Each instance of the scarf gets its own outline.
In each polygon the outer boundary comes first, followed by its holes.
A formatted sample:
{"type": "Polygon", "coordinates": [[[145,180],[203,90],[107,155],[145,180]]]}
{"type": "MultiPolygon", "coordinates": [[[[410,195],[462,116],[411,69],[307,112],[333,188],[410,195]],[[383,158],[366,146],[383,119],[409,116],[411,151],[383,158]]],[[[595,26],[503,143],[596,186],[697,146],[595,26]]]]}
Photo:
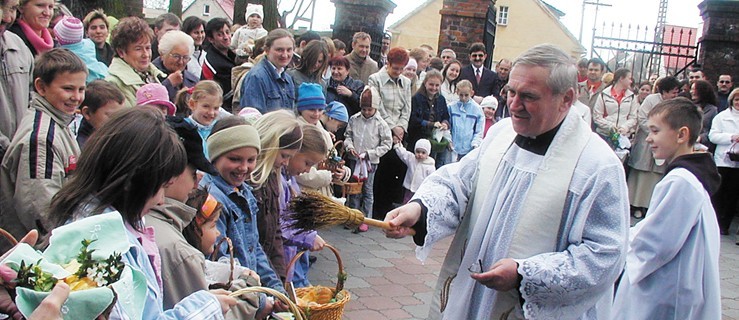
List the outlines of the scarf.
{"type": "Polygon", "coordinates": [[[39,54],[48,51],[53,48],[54,42],[48,29],[43,27],[41,36],[40,38],[34,30],[24,21],[25,20],[20,19],[16,21],[20,27],[28,40],[37,52],[39,54]]]}

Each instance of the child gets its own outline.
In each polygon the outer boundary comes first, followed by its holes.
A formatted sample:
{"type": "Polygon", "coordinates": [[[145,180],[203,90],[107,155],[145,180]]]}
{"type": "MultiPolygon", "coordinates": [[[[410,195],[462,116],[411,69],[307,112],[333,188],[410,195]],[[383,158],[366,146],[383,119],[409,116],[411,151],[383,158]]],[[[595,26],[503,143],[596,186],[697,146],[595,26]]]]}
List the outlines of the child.
{"type": "Polygon", "coordinates": [[[280,209],[279,205],[280,189],[280,176],[281,170],[300,149],[302,141],[302,132],[300,124],[292,113],[286,110],[280,110],[266,113],[254,124],[259,133],[261,147],[264,152],[260,153],[250,182],[257,191],[256,196],[260,213],[257,217],[257,226],[259,230],[259,241],[276,273],[284,283],[287,274],[284,256],[284,252],[280,222],[280,209]]]}
{"type": "Polygon", "coordinates": [[[208,154],[206,141],[212,130],[213,126],[220,117],[220,111],[223,100],[223,92],[220,86],[217,82],[210,80],[204,80],[199,82],[191,88],[185,88],[179,91],[176,97],[176,103],[179,108],[186,104],[191,113],[187,121],[196,126],[199,133],[203,141],[203,148],[206,158],[208,158],[208,154]]]}
{"type": "Polygon", "coordinates": [[[479,147],[481,143],[483,134],[484,116],[480,107],[471,97],[475,96],[471,82],[467,80],[462,80],[457,85],[456,89],[459,97],[459,101],[449,107],[449,111],[451,120],[451,132],[453,148],[457,155],[457,161],[475,148],[479,147]]]}
{"type": "Polygon", "coordinates": [[[96,55],[96,47],[93,41],[89,39],[83,39],[84,31],[83,23],[77,18],[70,16],[64,16],[53,28],[57,39],[62,48],[68,49],[80,58],[85,64],[88,70],[87,83],[99,79],[101,80],[108,76],[108,67],[103,63],[98,61],[96,55]]]}
{"type": "Polygon", "coordinates": [[[109,82],[102,80],[94,80],[87,85],[85,98],[80,107],[80,112],[83,116],[76,139],[79,145],[80,149],[82,149],[90,135],[98,128],[108,121],[111,116],[118,111],[122,110],[125,98],[117,86],[109,82]]]}
{"type": "Polygon", "coordinates": [[[482,109],[485,119],[483,135],[483,139],[485,137],[489,129],[495,122],[495,112],[497,108],[498,104],[498,100],[493,96],[487,96],[489,97],[484,97],[480,105],[482,109]]]}
{"type": "MultiPolygon", "coordinates": [[[[380,159],[392,146],[392,140],[390,128],[377,112],[381,102],[379,92],[373,87],[367,86],[360,97],[360,113],[354,115],[350,118],[345,137],[345,146],[349,156],[349,160],[359,164],[355,166],[354,175],[363,181],[362,194],[349,196],[348,203],[349,207],[361,210],[366,217],[371,217],[373,210],[373,187],[375,172],[380,159]],[[369,170],[356,170],[363,165],[369,170]]],[[[361,224],[355,232],[366,232],[369,227],[365,224],[361,224]]]]}
{"type": "MultiPolygon", "coordinates": [[[[303,232],[287,227],[290,222],[287,218],[289,201],[301,192],[300,187],[295,178],[310,171],[317,164],[325,159],[328,149],[323,139],[323,133],[318,127],[310,125],[303,125],[303,140],[300,151],[289,161],[288,166],[282,171],[281,182],[282,191],[280,197],[281,225],[285,255],[285,263],[288,264],[298,252],[304,250],[317,251],[322,249],[325,242],[315,231],[303,232]]],[[[293,272],[287,274],[287,281],[291,281],[296,288],[310,286],[308,279],[308,272],[310,264],[310,257],[307,252],[295,263],[293,272]]]]}
{"type": "Polygon", "coordinates": [[[334,101],[329,103],[321,116],[321,122],[323,126],[326,130],[330,132],[332,137],[339,129],[344,128],[347,124],[349,120],[349,115],[346,107],[342,102],[334,101]]]}
{"type": "Polygon", "coordinates": [[[720,177],[709,153],[693,153],[693,146],[701,131],[702,113],[686,98],[677,98],[659,103],[648,114],[649,134],[647,140],[656,159],[664,159],[668,164],[665,177],[655,186],[649,207],[650,215],[630,229],[630,243],[626,257],[625,269],[617,291],[614,303],[614,319],[721,319],[721,297],[719,271],[719,228],[709,196],[718,189],[720,177]]]}
{"type": "MultiPolygon", "coordinates": [[[[144,226],[143,219],[153,206],[163,204],[165,191],[184,170],[187,162],[186,153],[176,134],[169,128],[158,111],[151,107],[127,108],[118,113],[91,138],[80,156],[79,169],[66,185],[55,195],[49,208],[49,214],[55,227],[90,216],[115,211],[119,213],[125,225],[127,238],[119,241],[128,241],[129,251],[122,253],[123,261],[142,274],[146,282],[146,295],[143,299],[143,314],[140,319],[185,318],[193,312],[208,318],[221,318],[223,311],[237,302],[223,293],[208,292],[203,290],[194,292],[183,299],[170,310],[163,311],[161,261],[152,228],[144,226]]],[[[113,309],[111,318],[135,318],[131,315],[125,315],[122,308],[123,298],[113,309]]]]}
{"type": "MultiPolygon", "coordinates": [[[[420,139],[426,139],[431,138],[434,129],[443,130],[449,130],[450,119],[446,100],[440,93],[441,84],[443,80],[442,74],[436,70],[432,70],[427,72],[423,82],[417,93],[412,98],[412,105],[408,128],[408,145],[413,146],[420,139]]],[[[448,155],[447,148],[443,148],[437,152],[433,152],[430,156],[435,159],[438,166],[446,164],[448,155]]]]}
{"type": "Polygon", "coordinates": [[[250,4],[247,4],[245,15],[247,24],[241,27],[232,35],[231,44],[231,49],[235,50],[241,47],[250,40],[254,43],[261,38],[267,36],[268,31],[262,27],[263,17],[263,6],[258,4],[250,4]]]}
{"type": "Polygon", "coordinates": [[[415,92],[419,89],[418,82],[418,77],[416,72],[417,70],[417,62],[414,58],[410,58],[407,63],[403,70],[402,75],[406,76],[410,81],[411,79],[411,92],[415,92]]]}
{"type": "Polygon", "coordinates": [[[414,152],[407,151],[400,142],[399,139],[395,138],[394,145],[395,150],[401,160],[408,166],[403,184],[405,191],[403,204],[407,203],[413,196],[415,192],[426,177],[432,174],[436,169],[434,159],[429,156],[431,145],[428,139],[419,139],[415,144],[414,152]]]}
{"type": "Polygon", "coordinates": [[[78,144],[71,130],[67,127],[85,96],[85,83],[87,76],[87,67],[76,55],[65,49],[53,49],[42,54],[37,58],[33,72],[35,91],[30,102],[29,110],[23,118],[3,159],[0,174],[0,226],[19,239],[31,229],[38,229],[43,234],[50,230],[47,220],[48,216],[48,207],[52,197],[67,183],[70,176],[75,169],[80,151],[78,144]]]}
{"type": "Polygon", "coordinates": [[[148,105],[154,107],[158,110],[165,116],[173,116],[175,113],[175,106],[169,99],[166,87],[158,83],[151,83],[141,86],[136,93],[136,106],[143,106],[148,105]]]}
{"type": "MultiPolygon", "coordinates": [[[[217,223],[218,229],[222,236],[227,236],[232,240],[234,257],[241,265],[257,272],[261,280],[263,286],[284,292],[281,281],[270,264],[269,259],[259,242],[259,233],[257,229],[257,221],[258,211],[257,202],[252,192],[253,188],[246,183],[253,173],[261,147],[259,134],[254,127],[243,124],[238,124],[231,126],[223,126],[219,125],[208,138],[208,145],[210,160],[218,171],[218,175],[206,174],[198,185],[207,189],[223,207],[222,211],[217,223]]],[[[271,311],[272,307],[268,301],[260,301],[260,310],[271,311]]],[[[223,246],[216,249],[221,256],[229,256],[227,248],[223,246]]]]}

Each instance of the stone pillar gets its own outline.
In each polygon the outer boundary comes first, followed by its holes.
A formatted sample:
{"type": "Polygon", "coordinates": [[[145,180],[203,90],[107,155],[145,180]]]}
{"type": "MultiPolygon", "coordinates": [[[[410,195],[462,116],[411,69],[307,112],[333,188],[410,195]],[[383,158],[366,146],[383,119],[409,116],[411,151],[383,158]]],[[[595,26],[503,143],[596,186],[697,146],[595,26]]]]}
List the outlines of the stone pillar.
{"type": "Polygon", "coordinates": [[[333,38],[337,38],[345,42],[347,46],[347,52],[351,52],[351,45],[353,34],[360,31],[368,33],[372,39],[371,51],[370,55],[373,59],[378,60],[380,53],[382,37],[385,29],[385,21],[389,13],[393,11],[396,6],[391,0],[331,0],[335,5],[336,9],[335,20],[333,27],[333,38]]]}
{"type": "MultiPolygon", "coordinates": [[[[494,39],[484,39],[490,37],[484,37],[486,26],[486,15],[492,5],[494,12],[494,1],[488,0],[444,0],[442,8],[439,13],[442,15],[440,26],[440,32],[438,45],[439,51],[446,48],[450,48],[457,53],[457,57],[463,64],[467,64],[469,59],[468,54],[469,45],[475,42],[484,42],[489,49],[488,55],[491,60],[494,39]],[[485,43],[486,40],[491,43],[485,43]]],[[[495,30],[495,25],[493,24],[492,29],[493,35],[495,30]]],[[[493,23],[495,22],[495,17],[493,17],[493,23]]]]}
{"type": "Polygon", "coordinates": [[[703,28],[703,35],[699,40],[700,44],[699,55],[699,61],[698,61],[711,83],[715,84],[720,74],[731,74],[735,84],[739,76],[739,1],[735,0],[705,0],[698,6],[704,23],[703,28]]]}

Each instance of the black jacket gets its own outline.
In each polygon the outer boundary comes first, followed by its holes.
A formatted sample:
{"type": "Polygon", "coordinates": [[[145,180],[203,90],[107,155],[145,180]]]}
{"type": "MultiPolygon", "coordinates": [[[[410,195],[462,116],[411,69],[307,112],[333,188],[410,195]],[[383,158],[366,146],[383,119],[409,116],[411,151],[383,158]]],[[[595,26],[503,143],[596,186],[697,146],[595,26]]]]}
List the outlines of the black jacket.
{"type": "Polygon", "coordinates": [[[360,111],[360,107],[359,103],[361,95],[365,85],[362,81],[353,79],[349,76],[342,82],[338,82],[331,78],[328,83],[326,97],[326,102],[329,103],[334,101],[338,101],[345,105],[350,117],[360,111]],[[348,88],[352,93],[351,97],[344,96],[338,94],[336,89],[340,84],[348,88]]]}
{"type": "Polygon", "coordinates": [[[496,88],[499,81],[497,74],[493,71],[485,67],[481,68],[483,69],[479,85],[476,79],[475,72],[471,64],[462,68],[459,78],[468,80],[472,83],[475,96],[487,97],[491,95],[498,96],[501,88],[496,88]]]}
{"type": "Polygon", "coordinates": [[[203,46],[206,53],[206,58],[202,68],[203,69],[201,79],[208,80],[213,80],[219,83],[224,93],[223,107],[230,112],[231,110],[232,97],[233,93],[231,92],[232,88],[231,80],[232,70],[235,66],[235,53],[229,49],[226,56],[209,43],[203,46]]]}

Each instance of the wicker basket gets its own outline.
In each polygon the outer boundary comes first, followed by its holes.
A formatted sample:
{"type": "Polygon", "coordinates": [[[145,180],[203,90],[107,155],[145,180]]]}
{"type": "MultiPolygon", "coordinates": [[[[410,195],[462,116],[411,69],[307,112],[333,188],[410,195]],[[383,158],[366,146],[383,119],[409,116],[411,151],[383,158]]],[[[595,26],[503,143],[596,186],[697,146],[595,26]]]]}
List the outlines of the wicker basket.
{"type": "Polygon", "coordinates": [[[234,278],[234,269],[235,263],[233,251],[233,245],[231,239],[228,237],[224,237],[216,243],[214,252],[211,256],[211,261],[217,261],[218,252],[218,248],[225,242],[227,243],[229,252],[230,259],[230,274],[227,283],[215,283],[210,285],[208,289],[226,289],[226,290],[230,288],[234,278]]]}
{"type": "Polygon", "coordinates": [[[299,308],[283,294],[273,289],[264,287],[247,287],[230,293],[230,296],[237,297],[244,293],[262,293],[269,294],[273,296],[284,303],[288,305],[290,311],[294,316],[296,320],[302,320],[306,319],[299,308]]]}
{"type": "Polygon", "coordinates": [[[357,195],[362,194],[363,184],[363,182],[359,181],[361,182],[338,182],[334,184],[341,186],[342,192],[342,197],[346,198],[348,194],[349,195],[357,195]]]}
{"type": "MultiPolygon", "coordinates": [[[[309,320],[338,320],[342,319],[345,305],[350,299],[350,293],[342,288],[346,279],[346,274],[344,270],[342,260],[337,249],[327,243],[324,247],[330,249],[335,255],[337,259],[338,267],[337,283],[335,288],[330,288],[336,301],[329,303],[316,306],[306,307],[299,307],[304,313],[309,320]]],[[[301,251],[291,260],[288,266],[287,274],[292,274],[294,265],[306,251],[301,251]]],[[[296,295],[300,298],[307,294],[311,290],[311,286],[306,288],[299,288],[295,289],[296,295]]]]}

